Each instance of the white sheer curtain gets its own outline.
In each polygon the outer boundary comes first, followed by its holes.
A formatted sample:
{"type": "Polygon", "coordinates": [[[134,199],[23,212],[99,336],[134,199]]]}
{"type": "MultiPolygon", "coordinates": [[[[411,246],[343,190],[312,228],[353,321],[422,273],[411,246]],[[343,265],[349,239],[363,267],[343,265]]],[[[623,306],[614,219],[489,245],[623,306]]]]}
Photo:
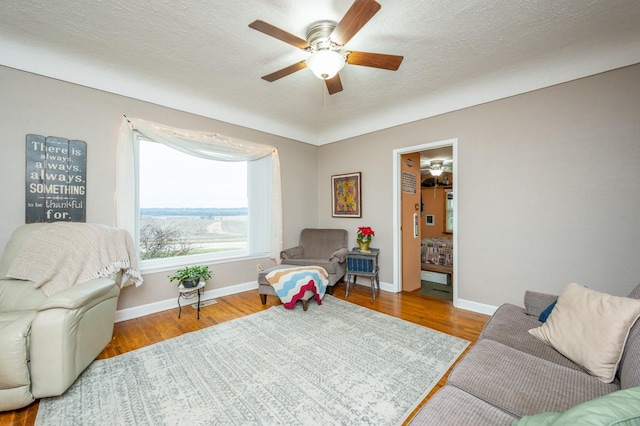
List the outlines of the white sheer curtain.
{"type": "Polygon", "coordinates": [[[123,117],[116,153],[116,192],[115,196],[116,226],[127,230],[134,236],[137,212],[136,199],[136,175],[134,144],[134,131],[138,132],[150,140],[161,143],[191,155],[221,161],[253,161],[272,155],[272,189],[271,258],[278,260],[283,245],[282,234],[282,204],[279,157],[276,147],[241,140],[213,133],[175,128],[136,118],[123,117]]]}

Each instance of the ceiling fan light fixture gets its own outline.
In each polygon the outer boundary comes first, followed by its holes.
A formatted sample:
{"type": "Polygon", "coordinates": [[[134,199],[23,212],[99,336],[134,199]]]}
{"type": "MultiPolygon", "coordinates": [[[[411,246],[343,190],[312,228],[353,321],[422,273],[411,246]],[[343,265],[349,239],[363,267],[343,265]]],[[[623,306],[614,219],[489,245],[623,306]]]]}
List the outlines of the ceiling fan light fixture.
{"type": "Polygon", "coordinates": [[[443,172],[443,170],[441,169],[433,169],[429,171],[432,176],[440,176],[443,172]]]}
{"type": "Polygon", "coordinates": [[[312,53],[306,61],[307,67],[311,69],[315,76],[323,80],[332,79],[345,65],[345,57],[336,51],[327,49],[325,50],[318,50],[312,53]]]}

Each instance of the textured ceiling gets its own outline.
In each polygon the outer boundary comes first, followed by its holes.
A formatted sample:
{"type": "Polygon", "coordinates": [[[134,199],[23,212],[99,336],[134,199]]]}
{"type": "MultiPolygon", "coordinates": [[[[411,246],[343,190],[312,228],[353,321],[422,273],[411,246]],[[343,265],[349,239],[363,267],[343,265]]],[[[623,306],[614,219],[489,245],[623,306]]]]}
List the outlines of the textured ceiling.
{"type": "Polygon", "coordinates": [[[640,62],[640,1],[634,0],[378,0],[383,7],[346,46],[353,50],[402,55],[405,59],[397,72],[347,65],[340,74],[345,91],[329,96],[323,82],[306,69],[269,84],[259,77],[304,59],[307,53],[247,27],[254,19],[261,19],[303,38],[308,24],[323,19],[338,21],[349,8],[353,0],[273,0],[269,1],[187,0],[106,1],[60,0],[2,0],[0,7],[0,64],[164,105],[318,145],[485,102],[640,62]]]}

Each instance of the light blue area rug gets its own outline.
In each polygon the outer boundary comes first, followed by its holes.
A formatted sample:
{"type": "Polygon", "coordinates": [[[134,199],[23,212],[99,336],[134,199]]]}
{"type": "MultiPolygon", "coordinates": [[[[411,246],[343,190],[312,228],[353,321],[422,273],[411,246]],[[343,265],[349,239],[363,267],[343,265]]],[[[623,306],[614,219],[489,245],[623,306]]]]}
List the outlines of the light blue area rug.
{"type": "Polygon", "coordinates": [[[41,400],[35,425],[388,425],[400,425],[428,393],[468,345],[467,341],[355,305],[327,295],[320,307],[313,301],[306,313],[298,305],[293,311],[276,306],[264,311],[172,339],[109,359],[95,361],[63,396],[41,400]]]}

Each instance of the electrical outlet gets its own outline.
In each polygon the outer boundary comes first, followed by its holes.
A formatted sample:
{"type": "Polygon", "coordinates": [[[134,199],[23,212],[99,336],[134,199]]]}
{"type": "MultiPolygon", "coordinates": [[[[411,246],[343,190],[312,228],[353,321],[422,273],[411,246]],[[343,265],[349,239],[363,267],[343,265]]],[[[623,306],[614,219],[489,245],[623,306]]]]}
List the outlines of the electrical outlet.
{"type": "Polygon", "coordinates": [[[261,264],[257,264],[256,268],[257,272],[262,272],[264,268],[263,267],[261,264]]]}

